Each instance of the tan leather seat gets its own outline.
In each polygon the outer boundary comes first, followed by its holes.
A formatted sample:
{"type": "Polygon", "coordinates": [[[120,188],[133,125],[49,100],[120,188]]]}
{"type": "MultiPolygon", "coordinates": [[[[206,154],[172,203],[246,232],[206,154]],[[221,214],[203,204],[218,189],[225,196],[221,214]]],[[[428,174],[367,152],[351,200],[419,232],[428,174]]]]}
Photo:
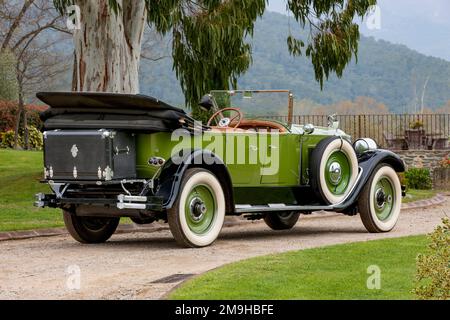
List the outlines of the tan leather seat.
{"type": "Polygon", "coordinates": [[[284,133],[288,131],[283,125],[273,121],[268,120],[250,119],[243,119],[239,125],[239,129],[241,129],[248,130],[253,129],[257,130],[264,129],[268,131],[277,131],[281,133],[284,133]]]}
{"type": "Polygon", "coordinates": [[[238,132],[242,133],[247,132],[258,132],[262,130],[274,132],[285,133],[289,131],[281,124],[269,120],[247,119],[243,119],[240,124],[238,128],[233,128],[233,123],[230,124],[230,127],[225,127],[211,126],[211,132],[238,132]]]}

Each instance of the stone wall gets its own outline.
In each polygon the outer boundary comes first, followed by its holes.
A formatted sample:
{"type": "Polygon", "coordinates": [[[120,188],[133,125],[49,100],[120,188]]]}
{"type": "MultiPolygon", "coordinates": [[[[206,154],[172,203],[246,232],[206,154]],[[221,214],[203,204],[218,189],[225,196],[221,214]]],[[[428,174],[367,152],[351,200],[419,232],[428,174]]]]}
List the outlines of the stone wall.
{"type": "Polygon", "coordinates": [[[450,168],[436,168],[433,172],[433,186],[435,189],[444,190],[450,190],[450,168]]]}
{"type": "Polygon", "coordinates": [[[393,151],[398,154],[405,163],[407,168],[428,168],[432,172],[435,168],[439,167],[439,162],[446,156],[450,153],[449,150],[415,150],[404,150],[400,151],[393,151]]]}
{"type": "Polygon", "coordinates": [[[449,149],[444,151],[438,150],[403,150],[401,151],[393,151],[400,156],[405,163],[407,169],[412,168],[426,168],[430,169],[431,175],[433,182],[433,188],[440,190],[450,190],[450,168],[439,168],[440,166],[439,162],[450,153],[449,149]]]}

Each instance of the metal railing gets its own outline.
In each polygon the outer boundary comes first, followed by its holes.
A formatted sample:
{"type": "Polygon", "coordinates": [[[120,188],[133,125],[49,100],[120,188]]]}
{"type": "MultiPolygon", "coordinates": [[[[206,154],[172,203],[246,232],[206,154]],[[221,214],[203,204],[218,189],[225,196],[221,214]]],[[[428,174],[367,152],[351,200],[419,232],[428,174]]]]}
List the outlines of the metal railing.
{"type": "MultiPolygon", "coordinates": [[[[396,150],[443,150],[450,149],[449,136],[450,138],[450,114],[361,114],[359,115],[337,115],[336,117],[340,124],[340,128],[355,139],[366,137],[374,139],[380,147],[396,150]]],[[[293,115],[293,124],[306,124],[310,123],[316,126],[327,126],[328,122],[328,115],[293,115]]],[[[288,122],[288,116],[267,116],[265,118],[288,122]]]]}

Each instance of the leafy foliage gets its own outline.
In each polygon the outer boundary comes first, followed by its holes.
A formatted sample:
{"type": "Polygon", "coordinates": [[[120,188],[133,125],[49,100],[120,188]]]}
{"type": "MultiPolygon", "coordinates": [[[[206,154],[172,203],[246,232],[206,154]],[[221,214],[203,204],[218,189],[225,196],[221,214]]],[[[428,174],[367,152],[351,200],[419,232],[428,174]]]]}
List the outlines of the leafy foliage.
{"type": "MultiPolygon", "coordinates": [[[[42,150],[43,146],[43,136],[41,132],[36,128],[32,126],[28,126],[28,141],[30,149],[35,150],[42,150]]],[[[14,130],[10,130],[0,133],[0,148],[14,148],[14,138],[15,134],[14,130]]],[[[25,148],[25,144],[23,136],[23,133],[19,134],[18,141],[18,145],[23,148],[25,148]]]]}
{"type": "MultiPolygon", "coordinates": [[[[238,77],[248,69],[251,63],[251,45],[245,41],[247,36],[252,36],[255,21],[265,10],[266,0],[153,0],[145,0],[148,22],[162,33],[172,33],[172,43],[173,67],[180,82],[182,90],[185,95],[185,104],[195,107],[201,95],[213,89],[227,89],[231,86],[236,87],[238,77]]],[[[359,36],[358,25],[353,21],[357,17],[363,17],[377,0],[360,0],[356,1],[336,0],[321,1],[317,0],[288,0],[288,7],[302,28],[308,27],[312,30],[306,39],[306,56],[311,58],[317,80],[322,86],[324,78],[328,78],[331,72],[336,72],[337,76],[342,76],[343,69],[357,52],[359,36]]],[[[294,55],[301,55],[305,43],[289,33],[288,38],[288,49],[294,55]]],[[[73,4],[73,0],[54,0],[55,5],[62,14],[67,6],[73,4]]],[[[109,0],[109,7],[116,13],[121,10],[119,1],[109,0]]]]}
{"type": "Polygon", "coordinates": [[[450,154],[447,155],[447,156],[443,158],[440,162],[440,167],[445,168],[450,168],[450,154]]]}
{"type": "Polygon", "coordinates": [[[302,27],[308,26],[311,30],[308,39],[310,39],[307,44],[302,40],[290,35],[287,40],[289,51],[294,55],[301,55],[304,51],[307,57],[310,57],[315,70],[315,77],[322,87],[324,78],[328,79],[331,72],[336,72],[337,76],[341,77],[344,69],[353,57],[358,51],[359,28],[355,21],[356,16],[362,17],[369,11],[372,6],[376,4],[376,0],[345,1],[347,0],[327,1],[305,0],[287,0],[287,6],[292,12],[296,20],[300,23],[302,27]]]}
{"type": "Polygon", "coordinates": [[[17,91],[18,93],[18,87],[16,73],[16,61],[14,56],[11,52],[7,51],[2,51],[4,52],[0,52],[0,100],[17,100],[18,98],[17,91]]]}
{"type": "MultiPolygon", "coordinates": [[[[4,101],[0,100],[0,132],[7,131],[11,129],[14,129],[16,124],[18,111],[19,110],[17,102],[13,101],[4,101]]],[[[25,107],[27,115],[27,125],[41,129],[43,124],[39,117],[39,113],[43,111],[47,108],[46,106],[32,105],[26,105],[25,107]]]]}
{"type": "MultiPolygon", "coordinates": [[[[252,35],[254,23],[257,17],[263,14],[265,7],[265,0],[233,0],[227,1],[205,0],[196,2],[170,1],[147,1],[148,20],[159,31],[163,33],[172,31],[172,40],[173,67],[180,82],[182,90],[185,94],[185,103],[195,108],[201,96],[212,89],[229,89],[230,85],[236,87],[238,77],[247,70],[251,62],[251,46],[245,41],[246,35],[252,35]],[[168,19],[164,13],[162,20],[161,12],[167,12],[168,19]]],[[[195,113],[201,115],[201,111],[195,109],[195,113]]]]}
{"type": "Polygon", "coordinates": [[[34,150],[42,150],[43,146],[43,134],[36,128],[31,126],[29,127],[28,128],[28,136],[30,148],[34,150]]]}
{"type": "MultiPolygon", "coordinates": [[[[8,130],[8,131],[0,133],[0,147],[5,148],[13,148],[14,146],[14,140],[15,134],[14,130],[8,130]]],[[[18,143],[19,145],[23,145],[23,141],[22,136],[19,135],[18,139],[18,143]]]]}
{"type": "Polygon", "coordinates": [[[0,100],[0,132],[7,131],[13,129],[14,129],[16,121],[18,109],[17,102],[11,101],[4,101],[0,100]]]}
{"type": "Polygon", "coordinates": [[[410,188],[420,190],[428,190],[432,188],[432,181],[431,177],[430,170],[426,168],[412,168],[405,172],[405,177],[407,182],[407,186],[410,188]]]}
{"type": "Polygon", "coordinates": [[[429,237],[432,242],[428,245],[429,253],[425,254],[419,254],[417,258],[416,287],[413,291],[419,299],[433,299],[446,300],[450,299],[450,220],[446,217],[443,221],[442,225],[439,225],[429,237]]]}

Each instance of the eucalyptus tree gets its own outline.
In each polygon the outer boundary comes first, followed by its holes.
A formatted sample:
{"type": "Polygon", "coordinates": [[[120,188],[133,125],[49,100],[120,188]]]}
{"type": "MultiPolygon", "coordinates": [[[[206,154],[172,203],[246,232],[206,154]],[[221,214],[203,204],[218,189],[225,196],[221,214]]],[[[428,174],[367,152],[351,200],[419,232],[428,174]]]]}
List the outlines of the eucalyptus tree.
{"type": "MultiPolygon", "coordinates": [[[[172,39],[173,66],[186,97],[186,104],[194,105],[202,94],[212,89],[226,89],[236,86],[237,77],[246,71],[251,63],[251,46],[246,40],[248,36],[252,36],[255,21],[263,14],[266,8],[266,0],[105,0],[101,1],[87,0],[54,0],[55,5],[63,15],[74,5],[78,6],[80,14],[80,28],[74,31],[75,56],[77,76],[76,91],[105,91],[135,93],[139,91],[138,75],[141,52],[142,37],[145,23],[149,24],[162,34],[170,34],[172,39]]],[[[294,55],[304,54],[311,59],[317,80],[321,85],[331,72],[336,72],[339,77],[353,55],[357,54],[359,34],[356,18],[363,18],[376,3],[376,0],[286,0],[286,6],[301,28],[309,28],[310,32],[307,38],[299,39],[290,34],[286,35],[288,50],[294,55]]]]}

